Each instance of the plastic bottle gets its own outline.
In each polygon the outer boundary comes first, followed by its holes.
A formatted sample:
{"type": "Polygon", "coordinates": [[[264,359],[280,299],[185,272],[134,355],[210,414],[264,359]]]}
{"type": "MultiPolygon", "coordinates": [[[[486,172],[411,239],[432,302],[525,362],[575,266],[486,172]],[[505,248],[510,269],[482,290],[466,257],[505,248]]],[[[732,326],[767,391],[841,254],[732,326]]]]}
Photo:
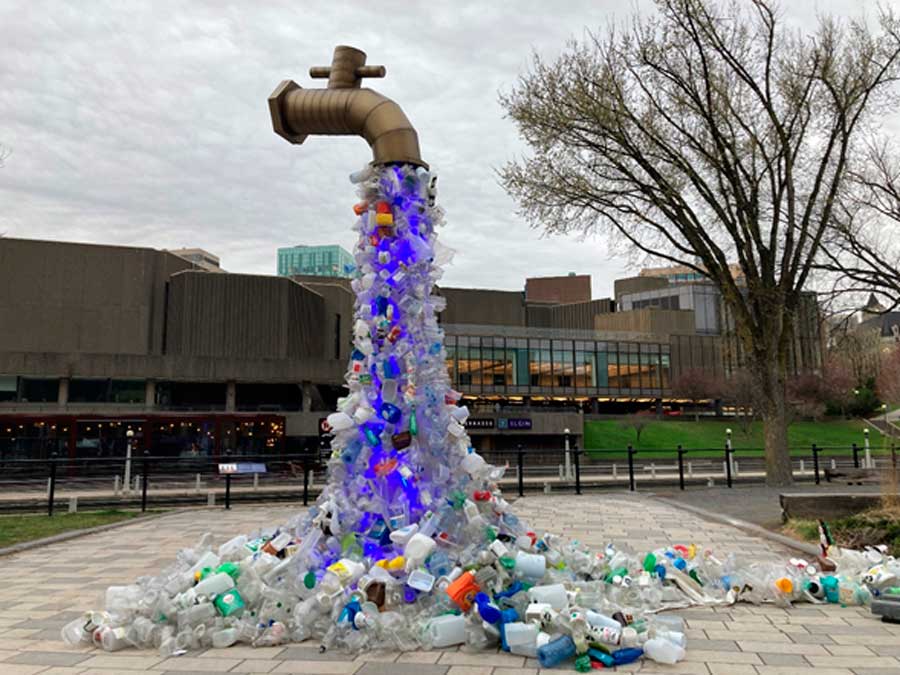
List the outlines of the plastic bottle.
{"type": "Polygon", "coordinates": [[[532,658],[536,658],[538,646],[537,642],[540,631],[539,627],[533,623],[513,622],[504,625],[504,640],[507,647],[511,653],[532,658]]]}
{"type": "Polygon", "coordinates": [[[647,657],[658,663],[665,664],[674,664],[682,660],[685,656],[685,650],[683,647],[661,638],[653,638],[643,643],[643,650],[647,657]]]}
{"type": "Polygon", "coordinates": [[[232,627],[230,628],[225,628],[212,632],[211,638],[213,648],[223,648],[228,647],[236,643],[239,636],[239,632],[237,628],[232,627]]]}
{"type": "Polygon", "coordinates": [[[564,584],[554,584],[543,586],[535,586],[528,591],[529,597],[533,603],[543,603],[550,604],[553,609],[558,611],[566,608],[568,604],[568,597],[564,584]]]}
{"type": "Polygon", "coordinates": [[[623,665],[637,661],[643,654],[643,649],[639,648],[626,648],[615,651],[611,655],[616,666],[623,665]]]}
{"type": "Polygon", "coordinates": [[[604,627],[618,630],[622,630],[622,624],[610,617],[595,611],[587,610],[585,614],[587,621],[593,626],[600,628],[604,627]]]}
{"type": "Polygon", "coordinates": [[[222,593],[234,587],[234,579],[228,573],[222,572],[208,576],[197,584],[193,589],[196,596],[204,596],[208,597],[222,593]]]}
{"type": "Polygon", "coordinates": [[[552,668],[576,656],[576,647],[574,642],[569,635],[564,635],[537,649],[537,656],[541,666],[544,668],[552,668]]]}
{"type": "Polygon", "coordinates": [[[546,560],[543,555],[532,554],[526,553],[520,550],[516,553],[515,562],[515,572],[518,577],[536,582],[543,578],[546,568],[546,560]]]}
{"type": "Polygon", "coordinates": [[[431,646],[435,648],[442,648],[465,643],[466,641],[466,624],[465,617],[461,615],[454,615],[450,614],[437,617],[430,620],[427,628],[428,640],[431,646]]]}

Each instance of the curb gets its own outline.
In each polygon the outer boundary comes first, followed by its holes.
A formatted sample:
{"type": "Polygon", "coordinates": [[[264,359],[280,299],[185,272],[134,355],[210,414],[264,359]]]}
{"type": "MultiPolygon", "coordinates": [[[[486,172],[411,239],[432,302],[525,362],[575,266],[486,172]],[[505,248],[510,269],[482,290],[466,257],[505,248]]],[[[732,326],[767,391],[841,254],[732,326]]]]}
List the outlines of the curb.
{"type": "Polygon", "coordinates": [[[63,542],[80,537],[112,530],[131,525],[175,515],[187,511],[192,511],[197,509],[184,509],[165,513],[146,515],[113,523],[64,532],[48,537],[26,541],[6,547],[0,548],[0,557],[6,556],[25,551],[38,547],[63,542]]]}
{"type": "Polygon", "coordinates": [[[734,527],[745,532],[779,544],[803,553],[804,555],[814,557],[819,555],[820,551],[816,546],[771,531],[758,525],[729,516],[709,511],[698,507],[655,495],[649,494],[651,498],[672,507],[688,511],[709,520],[734,527]]]}

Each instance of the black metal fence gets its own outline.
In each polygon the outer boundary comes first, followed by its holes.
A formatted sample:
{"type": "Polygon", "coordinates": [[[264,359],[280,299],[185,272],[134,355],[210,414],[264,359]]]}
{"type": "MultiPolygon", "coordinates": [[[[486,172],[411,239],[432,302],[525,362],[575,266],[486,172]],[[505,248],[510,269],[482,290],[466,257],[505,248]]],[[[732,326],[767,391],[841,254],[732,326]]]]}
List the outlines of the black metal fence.
{"type": "MultiPolygon", "coordinates": [[[[126,458],[69,458],[55,455],[47,459],[0,460],[0,511],[35,511],[45,500],[47,513],[52,516],[59,505],[61,489],[85,508],[118,506],[146,510],[148,505],[173,506],[203,503],[214,504],[221,498],[227,510],[234,501],[300,501],[307,506],[325,480],[325,452],[294,454],[273,454],[209,457],[180,457],[143,455],[126,458]],[[221,464],[265,464],[264,470],[239,475],[222,470],[221,464]]],[[[491,462],[509,467],[500,485],[524,497],[527,491],[560,489],[582,494],[585,489],[624,488],[635,491],[639,482],[672,486],[685,490],[687,484],[709,484],[721,480],[730,489],[737,482],[763,481],[765,473],[764,449],[688,449],[680,446],[670,449],[639,450],[634,448],[593,450],[565,449],[495,451],[484,453],[491,462]]],[[[865,467],[865,451],[857,446],[821,447],[814,444],[808,448],[792,449],[792,470],[796,480],[820,483],[837,473],[865,467]]],[[[876,467],[897,469],[897,452],[894,446],[889,452],[874,451],[872,455],[876,467]]]]}

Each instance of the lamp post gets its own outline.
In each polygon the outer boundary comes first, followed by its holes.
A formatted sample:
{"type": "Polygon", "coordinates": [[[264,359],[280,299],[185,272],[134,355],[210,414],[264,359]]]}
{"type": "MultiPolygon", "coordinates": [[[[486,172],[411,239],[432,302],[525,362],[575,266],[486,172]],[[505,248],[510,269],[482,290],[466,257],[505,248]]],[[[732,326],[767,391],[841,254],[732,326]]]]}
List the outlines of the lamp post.
{"type": "Polygon", "coordinates": [[[570,428],[564,428],[564,446],[565,454],[564,458],[565,466],[565,474],[566,480],[571,479],[572,475],[571,468],[570,445],[570,428]]]}
{"type": "Polygon", "coordinates": [[[130,490],[131,480],[131,469],[132,447],[134,432],[131,428],[126,431],[126,459],[124,477],[124,488],[126,492],[130,490]]]}
{"type": "Polygon", "coordinates": [[[864,468],[872,468],[872,461],[870,447],[869,432],[869,428],[864,428],[864,468]]]}
{"type": "Polygon", "coordinates": [[[732,447],[732,429],[727,427],[725,431],[726,435],[726,450],[727,460],[729,467],[730,471],[733,472],[732,447]]]}

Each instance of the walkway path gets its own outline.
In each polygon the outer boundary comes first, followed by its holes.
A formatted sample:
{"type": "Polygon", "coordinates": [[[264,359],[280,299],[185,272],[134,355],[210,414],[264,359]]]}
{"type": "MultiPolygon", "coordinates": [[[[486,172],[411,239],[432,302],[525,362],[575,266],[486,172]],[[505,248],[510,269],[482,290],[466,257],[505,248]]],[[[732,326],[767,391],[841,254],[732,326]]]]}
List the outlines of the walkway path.
{"type": "MultiPolygon", "coordinates": [[[[228,512],[218,509],[185,512],[3,558],[0,592],[0,675],[109,675],[136,672],[185,674],[192,673],[317,673],[333,675],[537,675],[537,662],[502,653],[469,653],[460,650],[362,655],[354,659],[340,654],[319,654],[316,644],[259,649],[236,647],[162,659],[154,652],[132,650],[110,654],[90,648],[72,649],[59,642],[59,628],[85,608],[100,607],[106,586],[125,583],[168,564],[179,548],[194,543],[204,531],[212,531],[220,540],[240,532],[249,532],[259,525],[285,521],[295,509],[244,507],[228,512]]],[[[900,672],[900,626],[878,623],[863,609],[805,605],[791,611],[742,605],[729,608],[688,610],[688,660],[670,668],[646,662],[634,671],[624,668],[617,672],[695,673],[701,675],[773,675],[793,673],[816,675],[876,675],[900,672]]],[[[771,558],[791,557],[791,552],[724,525],[704,521],[697,516],[640,495],[608,494],[593,496],[535,496],[517,501],[516,511],[537,529],[548,529],[596,547],[610,541],[627,542],[638,550],[693,540],[723,552],[739,551],[771,558]]]]}

